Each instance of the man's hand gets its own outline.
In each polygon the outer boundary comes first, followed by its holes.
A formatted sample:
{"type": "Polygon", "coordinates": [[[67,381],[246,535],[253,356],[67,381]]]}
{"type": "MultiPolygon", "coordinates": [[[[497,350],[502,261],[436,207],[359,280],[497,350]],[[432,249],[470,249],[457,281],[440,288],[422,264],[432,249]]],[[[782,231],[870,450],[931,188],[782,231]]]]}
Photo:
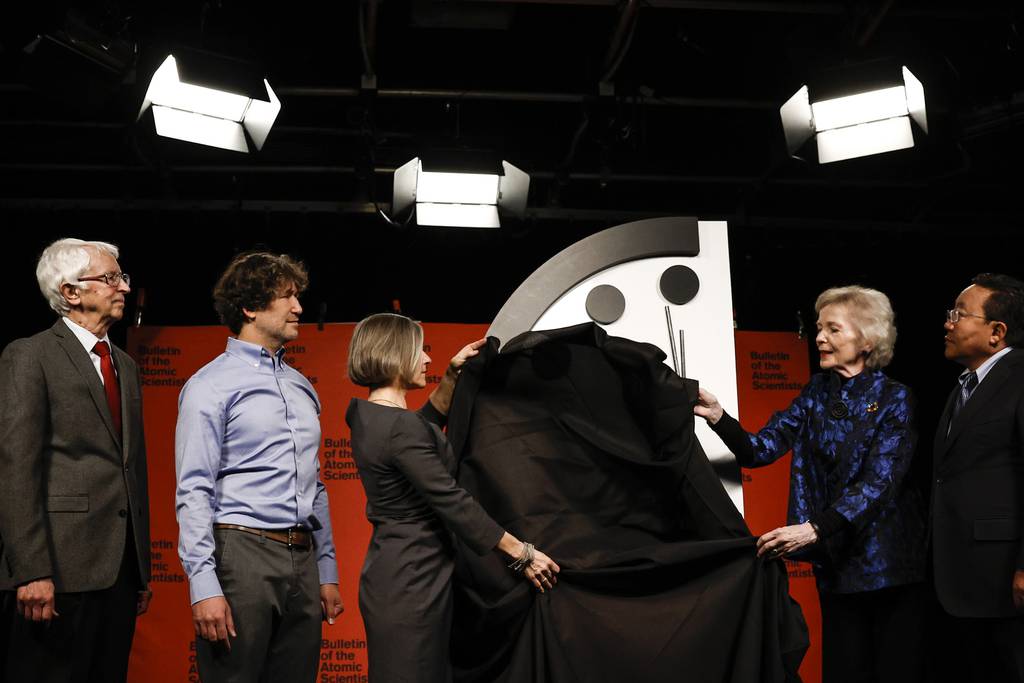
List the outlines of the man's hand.
{"type": "Polygon", "coordinates": [[[237,637],[234,626],[231,610],[224,596],[217,596],[196,602],[192,606],[193,620],[196,634],[200,637],[213,642],[223,641],[230,651],[230,642],[229,637],[237,637]]]}
{"type": "Polygon", "coordinates": [[[16,595],[18,613],[27,620],[38,622],[50,622],[54,616],[59,616],[55,608],[55,591],[54,584],[51,578],[44,578],[29,582],[18,587],[16,595]]]}
{"type": "Polygon", "coordinates": [[[152,591],[147,589],[138,592],[137,607],[137,615],[142,615],[147,611],[153,594],[152,591]]]}
{"type": "Polygon", "coordinates": [[[328,583],[320,585],[320,592],[323,620],[329,624],[333,625],[335,619],[344,611],[344,607],[337,584],[328,583]]]}
{"type": "Polygon", "coordinates": [[[1024,611],[1024,570],[1017,570],[1015,573],[1013,578],[1012,589],[1013,600],[1015,605],[1018,610],[1024,611]]]}

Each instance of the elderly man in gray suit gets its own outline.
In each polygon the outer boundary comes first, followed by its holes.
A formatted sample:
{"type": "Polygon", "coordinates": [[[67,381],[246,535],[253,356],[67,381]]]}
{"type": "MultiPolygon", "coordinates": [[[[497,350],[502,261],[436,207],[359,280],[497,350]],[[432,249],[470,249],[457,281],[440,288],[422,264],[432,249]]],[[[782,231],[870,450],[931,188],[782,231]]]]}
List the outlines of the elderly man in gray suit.
{"type": "Polygon", "coordinates": [[[119,268],[117,247],[106,243],[62,238],[45,249],[36,269],[40,289],[59,318],[50,329],[9,344],[0,358],[0,613],[0,646],[4,663],[0,678],[9,682],[62,681],[124,682],[137,614],[145,612],[149,602],[149,523],[146,466],[139,371],[132,358],[109,342],[108,329],[123,317],[129,278],[119,268]]]}

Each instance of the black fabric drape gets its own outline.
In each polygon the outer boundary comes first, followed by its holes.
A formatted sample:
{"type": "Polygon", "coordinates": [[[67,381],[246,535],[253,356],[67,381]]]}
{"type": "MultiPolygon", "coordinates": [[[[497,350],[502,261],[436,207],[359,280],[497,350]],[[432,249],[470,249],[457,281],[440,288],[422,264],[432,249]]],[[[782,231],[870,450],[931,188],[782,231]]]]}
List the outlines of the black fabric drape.
{"type": "Polygon", "coordinates": [[[725,492],[693,432],[697,382],[677,377],[662,362],[664,355],[655,347],[609,336],[599,327],[588,324],[559,330],[527,333],[509,342],[500,354],[494,339],[463,370],[450,411],[449,437],[460,461],[458,479],[503,527],[547,552],[562,568],[557,588],[542,595],[510,572],[495,553],[483,557],[459,547],[452,654],[457,680],[554,683],[695,681],[748,683],[798,680],[796,671],[809,643],[800,606],[788,596],[788,578],[782,561],[761,562],[755,556],[754,539],[725,492]]]}

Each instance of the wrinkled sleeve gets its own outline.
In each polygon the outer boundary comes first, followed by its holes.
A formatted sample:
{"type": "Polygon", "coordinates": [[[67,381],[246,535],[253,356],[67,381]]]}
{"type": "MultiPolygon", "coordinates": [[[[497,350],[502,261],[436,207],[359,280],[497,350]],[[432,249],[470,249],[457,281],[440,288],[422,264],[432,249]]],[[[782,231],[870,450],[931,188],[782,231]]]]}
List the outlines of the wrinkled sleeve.
{"type": "Polygon", "coordinates": [[[839,514],[849,523],[859,530],[871,521],[880,509],[897,494],[909,470],[917,439],[912,402],[908,390],[904,387],[899,387],[888,400],[878,414],[877,425],[858,477],[843,490],[829,509],[839,514]]]}
{"type": "Polygon", "coordinates": [[[179,527],[179,556],[189,581],[190,597],[192,604],[204,599],[224,595],[215,572],[213,525],[215,509],[215,487],[220,465],[225,421],[225,404],[214,388],[194,376],[183,388],[179,398],[179,408],[175,435],[176,501],[176,514],[179,527]]]}
{"type": "MultiPolygon", "coordinates": [[[[1024,397],[1018,402],[1015,416],[1017,453],[1018,464],[1024,463],[1024,397]]],[[[1024,571],[1024,537],[1022,537],[1020,549],[1018,554],[1017,567],[1018,571],[1024,571]]],[[[1024,501],[1018,501],[1016,511],[1017,517],[1024,517],[1024,501]]]]}
{"type": "Polygon", "coordinates": [[[417,412],[420,415],[425,419],[441,428],[444,428],[447,422],[447,416],[441,413],[433,404],[429,399],[417,412]]]}
{"type": "Polygon", "coordinates": [[[394,422],[391,435],[392,457],[395,465],[423,497],[446,526],[480,556],[495,548],[504,531],[469,493],[459,486],[441,461],[433,436],[421,417],[413,413],[404,411],[394,422]]]}
{"type": "Polygon", "coordinates": [[[742,467],[755,468],[771,464],[787,453],[803,431],[810,412],[811,398],[809,384],[802,392],[785,410],[774,413],[767,425],[755,434],[747,433],[734,418],[724,413],[721,419],[711,428],[731,450],[742,467]]]}
{"type": "Polygon", "coordinates": [[[316,491],[312,506],[314,514],[321,523],[320,528],[313,531],[314,545],[316,549],[320,584],[339,584],[337,562],[327,492],[320,476],[320,469],[319,460],[317,459],[316,491]]]}
{"type": "Polygon", "coordinates": [[[18,585],[53,575],[49,521],[46,512],[46,492],[44,488],[44,471],[47,459],[43,451],[49,424],[49,407],[45,377],[39,362],[24,339],[8,345],[0,359],[0,405],[4,405],[0,417],[0,542],[8,561],[13,585],[18,585]]]}

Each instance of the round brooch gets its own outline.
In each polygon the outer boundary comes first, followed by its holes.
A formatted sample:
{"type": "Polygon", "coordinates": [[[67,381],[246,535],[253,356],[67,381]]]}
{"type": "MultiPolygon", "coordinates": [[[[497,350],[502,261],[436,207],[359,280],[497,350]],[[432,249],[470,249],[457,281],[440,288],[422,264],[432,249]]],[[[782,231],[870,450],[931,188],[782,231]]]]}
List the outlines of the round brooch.
{"type": "Polygon", "coordinates": [[[838,419],[846,418],[849,414],[849,409],[842,401],[836,401],[830,405],[830,414],[833,418],[838,419]]]}

